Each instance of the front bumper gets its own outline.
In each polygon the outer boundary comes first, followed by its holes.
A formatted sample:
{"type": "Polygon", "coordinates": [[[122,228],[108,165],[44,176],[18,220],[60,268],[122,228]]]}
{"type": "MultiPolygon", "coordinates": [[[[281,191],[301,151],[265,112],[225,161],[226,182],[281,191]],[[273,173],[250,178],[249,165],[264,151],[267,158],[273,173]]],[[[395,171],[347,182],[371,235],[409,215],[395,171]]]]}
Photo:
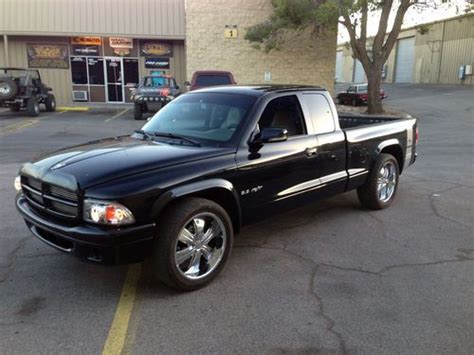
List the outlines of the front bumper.
{"type": "Polygon", "coordinates": [[[24,219],[28,227],[33,234],[45,243],[61,251],[78,257],[84,260],[101,264],[122,264],[143,261],[150,253],[155,232],[155,224],[149,224],[137,226],[128,226],[120,228],[107,228],[86,224],[75,226],[65,226],[49,220],[39,215],[33,210],[29,206],[25,198],[20,194],[16,200],[16,205],[17,209],[24,219]]]}

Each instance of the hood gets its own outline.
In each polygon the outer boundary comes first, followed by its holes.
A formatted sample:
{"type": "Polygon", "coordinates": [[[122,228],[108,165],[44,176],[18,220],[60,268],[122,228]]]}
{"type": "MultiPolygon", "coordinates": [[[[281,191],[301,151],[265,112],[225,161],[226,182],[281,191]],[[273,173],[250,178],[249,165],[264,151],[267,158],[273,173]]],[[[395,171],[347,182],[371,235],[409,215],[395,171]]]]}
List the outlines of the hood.
{"type": "Polygon", "coordinates": [[[149,140],[143,140],[129,136],[123,136],[96,141],[56,151],[22,167],[20,173],[32,176],[36,178],[74,190],[78,188],[82,189],[116,179],[139,173],[197,160],[233,153],[235,148],[199,147],[180,145],[172,145],[149,140]]]}

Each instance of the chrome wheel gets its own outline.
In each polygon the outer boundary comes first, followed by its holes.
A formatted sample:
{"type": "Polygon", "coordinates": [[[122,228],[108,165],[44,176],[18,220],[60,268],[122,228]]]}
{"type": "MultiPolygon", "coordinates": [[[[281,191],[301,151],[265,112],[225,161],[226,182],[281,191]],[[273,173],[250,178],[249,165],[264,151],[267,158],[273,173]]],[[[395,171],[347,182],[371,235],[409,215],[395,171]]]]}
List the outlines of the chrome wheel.
{"type": "Polygon", "coordinates": [[[397,168],[393,162],[387,161],[382,167],[379,172],[377,180],[377,195],[379,200],[384,203],[388,202],[392,197],[395,191],[397,182],[397,168]]]}
{"type": "Polygon", "coordinates": [[[227,243],[227,233],[223,222],[219,217],[212,213],[208,212],[204,212],[196,215],[189,219],[179,233],[175,247],[175,264],[181,275],[188,279],[193,280],[201,279],[212,273],[218,266],[222,260],[227,243]]]}

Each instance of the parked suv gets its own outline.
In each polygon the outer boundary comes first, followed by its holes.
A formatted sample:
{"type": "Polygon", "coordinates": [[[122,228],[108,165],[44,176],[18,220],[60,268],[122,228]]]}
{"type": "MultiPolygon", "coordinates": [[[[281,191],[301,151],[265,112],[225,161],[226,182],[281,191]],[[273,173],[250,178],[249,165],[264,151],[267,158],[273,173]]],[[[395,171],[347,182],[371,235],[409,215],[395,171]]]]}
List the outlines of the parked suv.
{"type": "Polygon", "coordinates": [[[153,75],[149,76],[145,76],[132,95],[132,99],[134,102],[134,118],[140,121],[143,117],[143,113],[154,111],[156,111],[181,94],[180,87],[176,84],[176,80],[172,77],[167,75],[153,75]]]}
{"type": "Polygon", "coordinates": [[[9,107],[11,111],[18,111],[24,107],[30,116],[37,116],[40,112],[39,104],[44,104],[47,111],[55,111],[56,107],[55,97],[51,92],[53,89],[45,85],[42,81],[38,70],[17,68],[0,68],[0,107],[9,107]]]}
{"type": "Polygon", "coordinates": [[[190,86],[189,91],[191,91],[205,87],[227,85],[235,85],[236,83],[234,77],[232,73],[228,71],[196,71],[193,75],[191,81],[184,83],[188,86],[190,86]]]}

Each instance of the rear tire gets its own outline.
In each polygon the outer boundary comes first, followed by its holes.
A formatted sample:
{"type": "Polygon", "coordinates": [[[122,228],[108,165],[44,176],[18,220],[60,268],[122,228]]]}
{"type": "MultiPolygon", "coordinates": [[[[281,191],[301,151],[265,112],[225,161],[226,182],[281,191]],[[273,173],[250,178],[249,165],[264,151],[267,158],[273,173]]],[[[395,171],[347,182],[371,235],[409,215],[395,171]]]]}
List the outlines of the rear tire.
{"type": "Polygon", "coordinates": [[[45,101],[45,103],[46,111],[50,112],[54,112],[56,109],[56,103],[54,95],[50,94],[49,93],[45,101]]]}
{"type": "Polygon", "coordinates": [[[231,251],[233,242],[233,227],[229,216],[221,206],[212,201],[200,198],[186,198],[171,205],[159,218],[159,223],[154,243],[153,254],[151,261],[148,265],[150,275],[167,285],[180,291],[192,291],[203,287],[213,280],[223,269],[231,251]]]}
{"type": "Polygon", "coordinates": [[[378,157],[365,183],[357,189],[357,193],[359,200],[364,207],[375,210],[387,208],[393,201],[398,188],[399,176],[399,166],[395,157],[389,154],[385,154],[381,153],[378,157]]]}
{"type": "Polygon", "coordinates": [[[142,120],[143,118],[143,109],[141,104],[134,103],[134,119],[137,120],[142,120]]]}
{"type": "Polygon", "coordinates": [[[38,100],[37,101],[36,97],[32,97],[28,99],[26,108],[28,115],[33,117],[39,115],[40,111],[38,100]]]}

